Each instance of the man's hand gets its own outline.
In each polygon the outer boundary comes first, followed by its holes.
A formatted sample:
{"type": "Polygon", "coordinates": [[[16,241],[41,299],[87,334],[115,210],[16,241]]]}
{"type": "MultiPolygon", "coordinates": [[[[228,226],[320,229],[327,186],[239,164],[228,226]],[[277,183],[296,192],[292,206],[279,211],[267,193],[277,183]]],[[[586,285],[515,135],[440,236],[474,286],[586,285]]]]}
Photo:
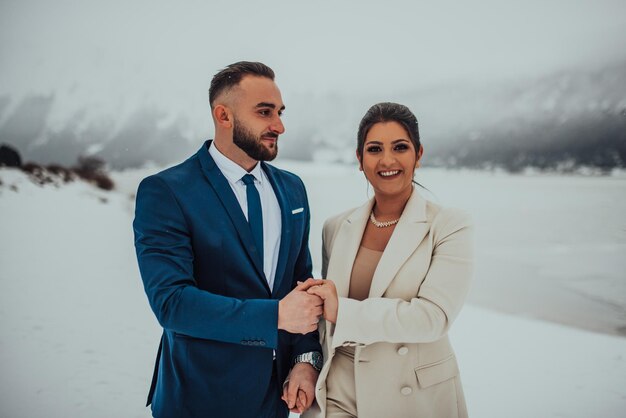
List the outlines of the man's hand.
{"type": "Polygon", "coordinates": [[[323,303],[321,298],[316,295],[309,294],[298,286],[293,290],[279,302],[278,315],[278,328],[293,333],[305,334],[316,330],[319,319],[322,315],[323,311],[323,303]]]}
{"type": "Polygon", "coordinates": [[[304,283],[299,283],[296,289],[301,289],[312,295],[319,296],[323,301],[323,315],[325,319],[332,323],[336,323],[338,311],[338,296],[335,284],[329,280],[323,280],[307,279],[304,283]]]}
{"type": "Polygon", "coordinates": [[[286,402],[290,411],[294,413],[301,414],[310,407],[315,397],[315,384],[319,373],[308,363],[296,363],[292,369],[287,380],[283,386],[283,394],[281,398],[286,402]]]}

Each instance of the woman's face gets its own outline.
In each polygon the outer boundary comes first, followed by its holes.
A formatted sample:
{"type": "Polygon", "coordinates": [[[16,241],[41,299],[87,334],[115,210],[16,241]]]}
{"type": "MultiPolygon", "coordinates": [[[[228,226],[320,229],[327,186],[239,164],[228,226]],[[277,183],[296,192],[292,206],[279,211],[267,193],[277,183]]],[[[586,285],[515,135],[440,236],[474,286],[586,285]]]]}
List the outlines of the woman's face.
{"type": "Polygon", "coordinates": [[[377,194],[392,196],[410,194],[414,170],[418,167],[422,153],[422,147],[417,153],[408,133],[402,125],[394,121],[376,123],[370,129],[364,141],[363,155],[360,161],[361,169],[377,194]]]}

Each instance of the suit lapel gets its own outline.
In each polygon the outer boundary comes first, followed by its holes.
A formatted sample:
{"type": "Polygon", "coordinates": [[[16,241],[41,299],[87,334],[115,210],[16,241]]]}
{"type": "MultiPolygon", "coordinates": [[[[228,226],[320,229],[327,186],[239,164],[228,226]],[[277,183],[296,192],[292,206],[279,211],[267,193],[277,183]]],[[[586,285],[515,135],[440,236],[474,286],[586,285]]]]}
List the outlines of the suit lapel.
{"type": "Polygon", "coordinates": [[[406,206],[400,219],[393,232],[375,271],[370,288],[369,297],[381,297],[401,267],[412,254],[428,232],[430,228],[430,224],[426,218],[426,204],[424,199],[414,190],[406,206]]]}
{"type": "Polygon", "coordinates": [[[217,166],[208,151],[208,147],[211,141],[207,141],[197,153],[199,160],[201,164],[203,173],[215,191],[218,198],[224,207],[236,230],[245,250],[249,256],[263,283],[266,289],[270,292],[263,270],[263,261],[257,252],[251,252],[251,248],[255,245],[249,225],[234,194],[234,193],[227,180],[217,166]]]}
{"type": "Polygon", "coordinates": [[[281,234],[279,254],[273,287],[275,289],[280,289],[280,283],[283,279],[291,246],[292,232],[292,220],[291,208],[286,193],[284,185],[279,176],[276,176],[270,166],[264,163],[260,163],[262,168],[268,177],[279,204],[281,212],[281,234]]]}
{"type": "Polygon", "coordinates": [[[340,226],[332,246],[326,278],[331,280],[335,283],[339,297],[347,297],[349,292],[349,286],[353,264],[358,251],[371,209],[374,203],[373,198],[364,205],[358,208],[345,219],[340,226]]]}

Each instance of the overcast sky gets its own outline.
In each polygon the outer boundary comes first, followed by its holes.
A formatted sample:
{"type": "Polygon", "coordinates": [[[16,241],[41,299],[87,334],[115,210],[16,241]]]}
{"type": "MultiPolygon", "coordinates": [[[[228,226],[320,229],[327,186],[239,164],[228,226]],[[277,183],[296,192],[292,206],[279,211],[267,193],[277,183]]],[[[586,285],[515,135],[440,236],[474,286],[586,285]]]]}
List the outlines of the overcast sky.
{"type": "Polygon", "coordinates": [[[285,99],[294,94],[318,94],[332,92],[339,96],[415,89],[461,81],[511,80],[539,76],[566,69],[591,69],[626,58],[626,0],[490,0],[459,2],[383,1],[345,0],[304,2],[295,0],[257,1],[229,1],[119,0],[97,1],[0,0],[0,92],[13,104],[27,94],[55,94],[53,117],[60,121],[86,108],[95,114],[126,114],[138,106],[155,106],[194,118],[206,116],[206,91],[211,76],[224,65],[239,60],[260,60],[274,68],[285,99]]]}

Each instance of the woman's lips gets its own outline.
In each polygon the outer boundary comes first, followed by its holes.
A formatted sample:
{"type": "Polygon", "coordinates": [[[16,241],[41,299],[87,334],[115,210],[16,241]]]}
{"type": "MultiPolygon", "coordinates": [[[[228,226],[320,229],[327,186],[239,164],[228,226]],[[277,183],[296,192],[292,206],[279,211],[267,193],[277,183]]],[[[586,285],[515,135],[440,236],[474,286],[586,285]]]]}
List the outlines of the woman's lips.
{"type": "Polygon", "coordinates": [[[381,177],[385,179],[392,179],[397,177],[397,176],[401,174],[402,170],[387,170],[383,171],[379,171],[377,174],[381,177]]]}

